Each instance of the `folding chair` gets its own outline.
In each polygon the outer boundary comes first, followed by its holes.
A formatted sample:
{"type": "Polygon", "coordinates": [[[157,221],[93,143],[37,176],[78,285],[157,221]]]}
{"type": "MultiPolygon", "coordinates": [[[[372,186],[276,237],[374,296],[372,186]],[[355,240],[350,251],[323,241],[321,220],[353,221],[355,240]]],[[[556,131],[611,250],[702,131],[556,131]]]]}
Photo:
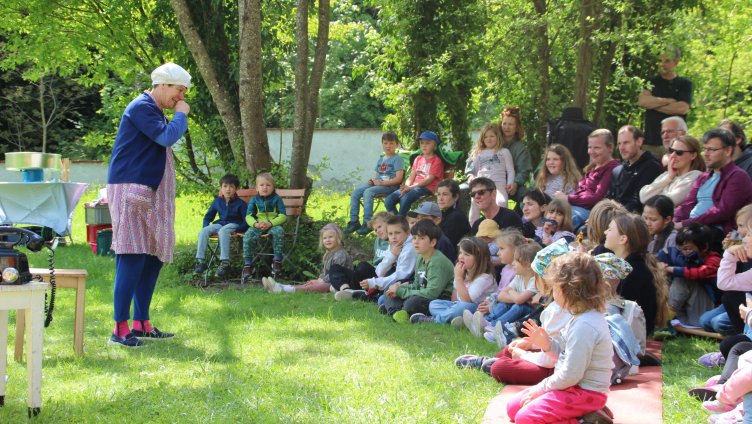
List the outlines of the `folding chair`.
{"type": "MultiPolygon", "coordinates": [[[[208,257],[207,264],[207,268],[204,274],[204,286],[208,285],[209,276],[213,265],[219,263],[220,249],[218,236],[217,234],[209,236],[207,252],[208,257]]],[[[247,204],[253,196],[257,194],[257,189],[239,189],[237,192],[237,196],[243,200],[247,204]]],[[[235,231],[232,236],[231,245],[239,240],[241,240],[245,233],[235,231]]]]}
{"type": "MultiPolygon", "coordinates": [[[[285,231],[284,235],[285,243],[281,260],[283,264],[291,264],[290,256],[296,247],[301,218],[303,210],[305,194],[305,189],[277,189],[276,192],[282,199],[286,209],[287,221],[284,225],[285,231]]],[[[253,261],[255,268],[255,274],[257,278],[270,275],[277,279],[277,272],[271,264],[271,258],[273,261],[274,253],[272,247],[272,236],[267,233],[260,236],[253,261]]]]}

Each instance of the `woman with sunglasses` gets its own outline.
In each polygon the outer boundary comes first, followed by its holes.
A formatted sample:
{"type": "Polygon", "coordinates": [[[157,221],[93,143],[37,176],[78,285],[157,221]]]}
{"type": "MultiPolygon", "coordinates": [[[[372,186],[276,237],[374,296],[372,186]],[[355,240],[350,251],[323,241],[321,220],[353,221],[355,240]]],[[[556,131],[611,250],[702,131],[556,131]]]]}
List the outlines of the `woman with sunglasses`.
{"type": "Polygon", "coordinates": [[[705,163],[701,154],[701,145],[698,139],[691,136],[673,139],[670,145],[668,153],[668,166],[666,172],[657,177],[652,184],[645,185],[640,191],[640,200],[643,204],[652,197],[658,195],[664,195],[668,197],[677,205],[685,200],[694,182],[705,170],[705,163]]]}

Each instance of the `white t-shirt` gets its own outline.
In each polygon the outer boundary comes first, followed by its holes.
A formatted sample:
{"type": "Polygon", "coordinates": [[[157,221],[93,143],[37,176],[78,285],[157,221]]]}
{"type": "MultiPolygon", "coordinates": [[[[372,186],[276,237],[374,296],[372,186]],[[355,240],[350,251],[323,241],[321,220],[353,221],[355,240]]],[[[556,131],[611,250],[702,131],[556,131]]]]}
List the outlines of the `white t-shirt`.
{"type": "MultiPolygon", "coordinates": [[[[471,282],[467,285],[468,293],[471,299],[468,301],[474,303],[479,303],[487,297],[495,292],[497,287],[494,277],[490,274],[482,274],[478,276],[471,282]]],[[[459,299],[467,303],[468,299],[459,299]]]]}
{"type": "Polygon", "coordinates": [[[522,277],[518,275],[515,275],[511,282],[510,281],[509,287],[510,287],[519,293],[526,291],[530,291],[538,294],[538,290],[535,287],[535,276],[531,277],[526,283],[522,277]]]}

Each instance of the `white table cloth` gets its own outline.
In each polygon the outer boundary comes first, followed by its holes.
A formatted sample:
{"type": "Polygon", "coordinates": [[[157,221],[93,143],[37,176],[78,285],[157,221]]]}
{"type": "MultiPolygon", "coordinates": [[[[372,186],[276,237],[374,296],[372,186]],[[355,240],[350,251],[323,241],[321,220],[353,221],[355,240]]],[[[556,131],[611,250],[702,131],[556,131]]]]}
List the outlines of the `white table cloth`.
{"type": "Polygon", "coordinates": [[[0,182],[0,224],[26,224],[50,227],[57,233],[64,236],[70,234],[70,220],[80,199],[89,184],[81,183],[47,182],[32,183],[28,182],[0,182]]]}

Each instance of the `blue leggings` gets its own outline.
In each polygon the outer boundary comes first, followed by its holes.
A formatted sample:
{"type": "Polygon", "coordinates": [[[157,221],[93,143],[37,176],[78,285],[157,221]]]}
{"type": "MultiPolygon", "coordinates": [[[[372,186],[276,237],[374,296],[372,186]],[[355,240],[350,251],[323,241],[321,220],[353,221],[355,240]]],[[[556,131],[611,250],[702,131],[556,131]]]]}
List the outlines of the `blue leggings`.
{"type": "Polygon", "coordinates": [[[119,322],[129,320],[131,300],[133,300],[134,309],[133,320],[149,320],[149,309],[156,283],[163,264],[156,256],[144,254],[118,254],[115,258],[116,265],[114,287],[114,321],[119,322]]]}

